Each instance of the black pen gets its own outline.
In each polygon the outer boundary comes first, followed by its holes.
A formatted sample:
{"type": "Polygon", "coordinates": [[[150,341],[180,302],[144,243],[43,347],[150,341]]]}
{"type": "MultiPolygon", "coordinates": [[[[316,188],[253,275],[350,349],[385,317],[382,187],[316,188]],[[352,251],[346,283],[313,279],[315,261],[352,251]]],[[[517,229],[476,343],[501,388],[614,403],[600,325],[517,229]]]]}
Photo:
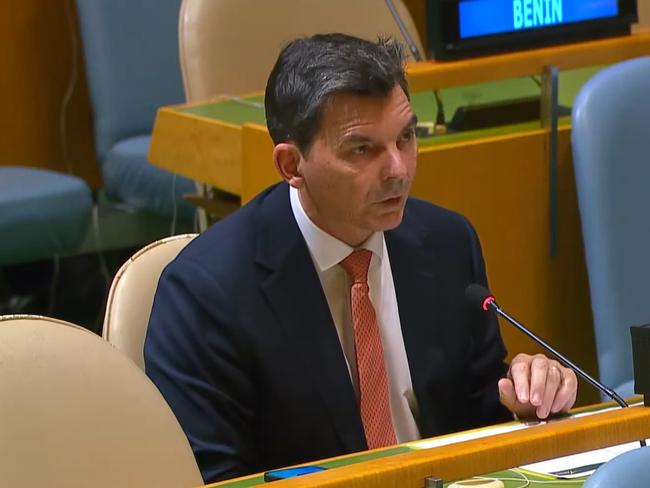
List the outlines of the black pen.
{"type": "Polygon", "coordinates": [[[602,463],[598,463],[581,466],[571,468],[553,472],[550,472],[550,474],[558,477],[567,476],[585,473],[590,472],[595,470],[605,463],[600,462],[602,463]]]}

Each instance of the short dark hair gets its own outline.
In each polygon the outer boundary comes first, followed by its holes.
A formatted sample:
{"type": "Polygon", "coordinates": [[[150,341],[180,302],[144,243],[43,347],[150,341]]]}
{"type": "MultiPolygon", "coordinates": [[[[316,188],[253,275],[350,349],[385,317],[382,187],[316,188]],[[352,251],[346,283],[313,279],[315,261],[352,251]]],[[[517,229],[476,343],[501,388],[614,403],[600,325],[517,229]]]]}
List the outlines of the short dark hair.
{"type": "Polygon", "coordinates": [[[334,33],[296,39],[286,46],[280,54],[268,79],[265,96],[265,106],[267,126],[274,143],[293,141],[305,155],[308,151],[313,140],[320,127],[323,109],[328,100],[335,94],[346,93],[375,96],[387,96],[397,83],[409,98],[409,92],[404,69],[406,56],[402,44],[389,38],[379,38],[376,43],[344,34],[334,33]]]}

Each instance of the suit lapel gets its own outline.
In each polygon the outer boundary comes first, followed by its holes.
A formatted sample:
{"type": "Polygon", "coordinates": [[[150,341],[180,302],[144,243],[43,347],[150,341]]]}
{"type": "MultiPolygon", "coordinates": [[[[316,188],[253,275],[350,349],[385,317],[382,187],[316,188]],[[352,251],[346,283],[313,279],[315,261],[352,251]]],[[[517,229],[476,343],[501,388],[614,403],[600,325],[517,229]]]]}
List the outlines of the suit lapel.
{"type": "Polygon", "coordinates": [[[292,214],[286,184],[280,184],[270,193],[263,205],[257,234],[258,238],[257,262],[271,272],[261,286],[278,321],[295,344],[297,368],[302,368],[312,378],[311,387],[320,394],[345,450],[351,452],[367,448],[355,395],[340,343],[322,287],[307,247],[292,214]]]}
{"type": "Polygon", "coordinates": [[[427,230],[409,214],[407,207],[402,223],[397,229],[385,233],[387,246],[395,288],[404,343],[410,371],[412,384],[418,402],[420,415],[419,423],[421,434],[427,436],[444,431],[445,420],[439,409],[439,402],[430,400],[445,386],[440,384],[439,380],[446,377],[447,370],[444,331],[440,324],[437,312],[442,304],[441,300],[444,295],[438,266],[429,246],[425,247],[425,242],[427,230]]]}

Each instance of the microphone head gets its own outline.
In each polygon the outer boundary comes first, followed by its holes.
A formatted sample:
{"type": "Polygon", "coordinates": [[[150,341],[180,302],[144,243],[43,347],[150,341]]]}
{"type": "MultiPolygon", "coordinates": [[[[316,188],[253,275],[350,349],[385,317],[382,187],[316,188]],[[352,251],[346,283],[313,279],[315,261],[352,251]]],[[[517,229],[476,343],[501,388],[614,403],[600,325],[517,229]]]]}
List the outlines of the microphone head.
{"type": "Polygon", "coordinates": [[[467,301],[472,307],[479,306],[486,312],[492,303],[495,303],[495,299],[488,289],[483,286],[479,284],[474,283],[467,286],[465,290],[465,297],[467,301]]]}

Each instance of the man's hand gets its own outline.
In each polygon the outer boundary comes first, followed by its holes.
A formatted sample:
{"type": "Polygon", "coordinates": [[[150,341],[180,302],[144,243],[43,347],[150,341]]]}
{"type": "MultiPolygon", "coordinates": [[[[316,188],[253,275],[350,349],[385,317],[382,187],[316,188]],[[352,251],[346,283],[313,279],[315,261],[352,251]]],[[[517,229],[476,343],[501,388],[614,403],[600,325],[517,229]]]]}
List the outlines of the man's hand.
{"type": "Polygon", "coordinates": [[[518,354],[511,363],[506,378],[502,378],[498,384],[501,403],[512,412],[520,418],[534,418],[545,419],[552,413],[564,412],[571,408],[576,400],[577,388],[577,379],[575,374],[571,369],[563,367],[560,363],[541,354],[533,356],[525,354],[518,354]]]}

